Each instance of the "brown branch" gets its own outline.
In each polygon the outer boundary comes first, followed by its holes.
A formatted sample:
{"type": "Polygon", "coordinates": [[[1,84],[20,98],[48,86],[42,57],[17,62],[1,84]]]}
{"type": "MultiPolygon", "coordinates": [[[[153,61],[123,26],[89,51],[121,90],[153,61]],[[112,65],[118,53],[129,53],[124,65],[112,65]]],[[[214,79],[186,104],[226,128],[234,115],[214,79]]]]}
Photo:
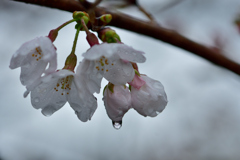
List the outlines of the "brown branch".
{"type": "MultiPolygon", "coordinates": [[[[240,75],[240,65],[233,61],[218,53],[211,49],[190,40],[173,31],[165,29],[151,23],[139,20],[122,13],[121,13],[104,8],[96,7],[95,10],[96,16],[100,16],[100,15],[108,13],[108,14],[112,14],[113,18],[109,25],[124,29],[144,35],[160,40],[178,47],[190,52],[203,58],[215,64],[225,68],[239,75],[240,75]]],[[[83,6],[77,1],[73,0],[13,0],[15,1],[24,2],[54,8],[71,12],[78,10],[85,11],[83,6]]]]}

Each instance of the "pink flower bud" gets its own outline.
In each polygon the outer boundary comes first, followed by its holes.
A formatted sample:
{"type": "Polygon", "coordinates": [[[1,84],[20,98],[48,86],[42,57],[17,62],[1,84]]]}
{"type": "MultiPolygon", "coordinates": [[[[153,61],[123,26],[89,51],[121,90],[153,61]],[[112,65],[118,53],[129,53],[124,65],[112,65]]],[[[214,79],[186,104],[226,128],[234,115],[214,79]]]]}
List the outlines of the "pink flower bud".
{"type": "Polygon", "coordinates": [[[146,83],[139,89],[132,87],[131,91],[132,103],[132,107],[140,114],[144,116],[156,117],[154,116],[156,116],[165,109],[165,107],[167,104],[167,97],[162,84],[158,81],[152,79],[144,75],[141,75],[141,77],[146,83]]]}
{"type": "Polygon", "coordinates": [[[124,86],[120,85],[115,85],[113,88],[113,92],[107,87],[110,85],[108,85],[105,90],[103,99],[106,110],[109,117],[113,122],[116,122],[121,123],[123,117],[126,112],[130,109],[131,105],[131,96],[128,88],[124,86]]]}

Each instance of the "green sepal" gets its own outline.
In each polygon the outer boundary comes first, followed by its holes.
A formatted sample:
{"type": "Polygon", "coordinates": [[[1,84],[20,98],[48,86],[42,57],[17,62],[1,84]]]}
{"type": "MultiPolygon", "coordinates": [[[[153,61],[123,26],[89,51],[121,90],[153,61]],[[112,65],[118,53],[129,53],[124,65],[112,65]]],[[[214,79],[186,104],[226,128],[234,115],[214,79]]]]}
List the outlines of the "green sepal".
{"type": "Polygon", "coordinates": [[[135,68],[134,70],[136,75],[138,75],[140,78],[140,74],[135,68]]]}
{"type": "Polygon", "coordinates": [[[131,87],[133,86],[129,85],[129,87],[128,87],[131,92],[131,87]]]}
{"type": "Polygon", "coordinates": [[[108,85],[106,85],[103,90],[103,95],[104,97],[104,93],[108,85]]]}
{"type": "Polygon", "coordinates": [[[114,93],[114,84],[113,84],[109,82],[108,87],[109,90],[113,93],[114,93]]]}
{"type": "Polygon", "coordinates": [[[70,54],[66,59],[64,68],[62,69],[67,69],[73,71],[74,71],[75,65],[76,67],[77,60],[77,56],[74,54],[70,54]]]}

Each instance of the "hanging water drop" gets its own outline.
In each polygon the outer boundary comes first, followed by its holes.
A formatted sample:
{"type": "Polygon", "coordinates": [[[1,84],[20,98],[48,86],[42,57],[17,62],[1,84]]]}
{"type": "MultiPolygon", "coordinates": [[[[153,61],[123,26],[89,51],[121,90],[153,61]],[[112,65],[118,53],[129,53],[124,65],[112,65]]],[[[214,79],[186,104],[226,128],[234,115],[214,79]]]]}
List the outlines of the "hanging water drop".
{"type": "Polygon", "coordinates": [[[47,117],[51,116],[56,110],[52,107],[50,106],[48,107],[47,107],[43,109],[42,110],[42,114],[47,117]]]}
{"type": "Polygon", "coordinates": [[[122,121],[117,121],[119,122],[112,121],[112,124],[115,129],[118,130],[122,127],[122,121]]]}

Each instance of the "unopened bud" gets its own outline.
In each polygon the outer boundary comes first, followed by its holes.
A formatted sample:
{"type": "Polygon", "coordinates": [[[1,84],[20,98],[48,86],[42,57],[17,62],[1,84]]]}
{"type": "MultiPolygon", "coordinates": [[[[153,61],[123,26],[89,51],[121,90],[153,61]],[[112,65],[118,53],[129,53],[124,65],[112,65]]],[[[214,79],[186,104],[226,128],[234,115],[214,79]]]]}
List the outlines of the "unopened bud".
{"type": "Polygon", "coordinates": [[[73,19],[79,22],[82,20],[80,19],[84,19],[85,24],[87,24],[89,21],[89,17],[88,13],[80,11],[76,11],[74,12],[73,13],[73,19]]]}
{"type": "Polygon", "coordinates": [[[121,42],[119,35],[113,30],[109,28],[103,28],[105,29],[101,29],[98,33],[98,37],[104,42],[113,43],[121,42]]]}
{"type": "Polygon", "coordinates": [[[100,18],[101,21],[107,24],[108,23],[112,20],[112,15],[110,14],[105,14],[106,15],[102,15],[100,18]]]}
{"type": "Polygon", "coordinates": [[[54,42],[58,34],[58,30],[54,29],[50,31],[48,36],[51,41],[54,42]]]}

